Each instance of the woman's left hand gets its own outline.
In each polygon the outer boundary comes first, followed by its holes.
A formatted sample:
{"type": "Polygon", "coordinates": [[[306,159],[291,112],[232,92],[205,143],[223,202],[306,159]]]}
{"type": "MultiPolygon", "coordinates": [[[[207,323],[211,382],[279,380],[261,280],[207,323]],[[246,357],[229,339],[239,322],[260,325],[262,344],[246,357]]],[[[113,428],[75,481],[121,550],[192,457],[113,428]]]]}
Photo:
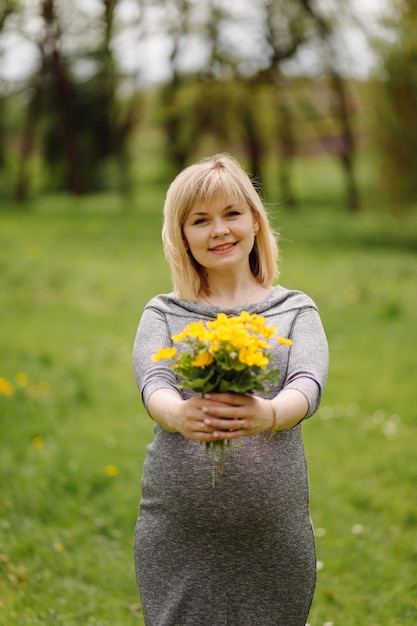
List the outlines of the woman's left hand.
{"type": "Polygon", "coordinates": [[[252,395],[243,395],[231,393],[211,393],[203,397],[207,401],[202,409],[206,415],[203,423],[212,430],[213,440],[238,438],[255,435],[269,430],[273,427],[274,419],[273,409],[270,401],[266,399],[252,395]]]}

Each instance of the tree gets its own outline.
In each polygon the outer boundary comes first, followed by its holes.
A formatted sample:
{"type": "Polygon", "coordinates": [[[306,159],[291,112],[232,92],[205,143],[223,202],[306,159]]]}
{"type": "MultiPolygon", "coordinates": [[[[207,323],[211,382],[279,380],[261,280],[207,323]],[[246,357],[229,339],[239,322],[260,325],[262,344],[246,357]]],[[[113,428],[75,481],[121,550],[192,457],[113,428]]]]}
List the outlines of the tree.
{"type": "MultiPolygon", "coordinates": [[[[171,78],[163,85],[163,123],[167,139],[168,154],[176,170],[180,170],[198,149],[200,136],[210,134],[221,145],[227,140],[238,140],[244,148],[252,173],[262,182],[266,151],[279,153],[279,177],[282,195],[289,204],[295,204],[296,199],[291,180],[291,167],[298,150],[293,110],[302,108],[293,100],[301,96],[290,86],[295,79],[286,74],[285,64],[305,46],[316,47],[324,59],[323,74],[328,77],[328,101],[332,118],[338,127],[339,149],[338,155],[345,174],[348,204],[353,210],[358,207],[358,194],[354,172],[354,136],[350,120],[349,100],[346,87],[335,62],[336,52],[332,44],[332,19],[319,12],[310,0],[257,0],[240,7],[212,0],[202,5],[194,0],[161,0],[158,4],[165,16],[160,24],[167,24],[166,34],[171,44],[170,66],[171,78]],[[196,38],[203,53],[200,67],[189,69],[183,61],[196,38]],[[260,93],[268,86],[272,95],[269,102],[271,126],[265,134],[260,93]],[[194,90],[190,93],[189,85],[194,85],[194,90]],[[226,85],[233,85],[232,91],[226,85]]],[[[317,91],[311,78],[311,88],[307,98],[313,101],[317,91]]]]}
{"type": "MultiPolygon", "coordinates": [[[[6,136],[7,126],[5,102],[2,93],[0,93],[0,172],[6,168],[6,160],[5,156],[6,150],[6,136]]],[[[0,37],[9,17],[11,16],[19,10],[19,6],[17,0],[3,0],[3,3],[0,7],[0,37]]]]}
{"type": "Polygon", "coordinates": [[[307,39],[305,17],[298,3],[276,2],[272,0],[265,0],[265,37],[269,53],[269,66],[258,73],[258,79],[265,80],[265,76],[273,87],[273,99],[275,114],[275,129],[280,159],[278,171],[282,197],[285,198],[286,204],[293,207],[296,205],[296,198],[291,179],[291,168],[296,149],[296,142],[293,131],[293,122],[290,90],[288,86],[290,81],[285,77],[282,67],[283,62],[294,56],[300,47],[307,39]],[[283,13],[286,19],[282,19],[283,13]]]}
{"type": "Polygon", "coordinates": [[[395,13],[384,21],[385,25],[391,32],[391,38],[375,42],[377,49],[381,54],[382,60],[381,70],[375,81],[375,93],[374,104],[376,112],[376,144],[379,156],[379,186],[394,212],[402,212],[406,206],[417,201],[417,179],[416,174],[417,160],[417,41],[415,36],[417,25],[417,0],[399,0],[395,4],[395,13]]]}
{"type": "Polygon", "coordinates": [[[340,129],[341,145],[339,156],[345,175],[348,207],[352,210],[357,210],[359,206],[359,196],[354,169],[355,148],[354,133],[351,125],[348,92],[345,82],[337,68],[335,61],[337,57],[336,51],[332,43],[332,26],[330,20],[326,19],[315,7],[312,0],[301,0],[302,5],[316,27],[324,47],[325,55],[325,65],[334,99],[333,110],[340,129]]]}
{"type": "Polygon", "coordinates": [[[115,14],[119,0],[101,0],[102,13],[99,19],[89,23],[84,20],[91,29],[84,31],[89,34],[75,48],[74,41],[84,33],[72,33],[84,17],[82,13],[71,11],[67,14],[59,0],[40,0],[39,9],[43,22],[43,28],[38,37],[38,45],[40,60],[39,66],[30,83],[31,98],[28,103],[22,135],[19,168],[15,188],[15,198],[20,201],[26,200],[30,186],[30,162],[38,139],[44,162],[48,170],[48,185],[55,189],[64,189],[75,195],[79,195],[109,186],[109,166],[114,163],[118,169],[119,187],[126,194],[129,190],[128,168],[129,163],[128,144],[131,133],[139,118],[140,102],[136,92],[122,100],[118,94],[122,78],[118,72],[113,54],[112,43],[115,27],[115,14]],[[89,73],[86,77],[76,69],[88,62],[89,73]]]}

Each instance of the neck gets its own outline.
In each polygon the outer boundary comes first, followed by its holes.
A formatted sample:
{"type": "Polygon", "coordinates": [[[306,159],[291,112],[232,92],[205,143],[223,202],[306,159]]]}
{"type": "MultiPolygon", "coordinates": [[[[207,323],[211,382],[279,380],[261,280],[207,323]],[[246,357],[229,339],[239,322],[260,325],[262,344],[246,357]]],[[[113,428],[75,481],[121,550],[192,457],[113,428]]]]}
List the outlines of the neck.
{"type": "Polygon", "coordinates": [[[207,290],[201,290],[198,297],[198,300],[212,306],[217,306],[227,308],[232,308],[258,302],[264,299],[270,290],[259,284],[252,275],[251,278],[246,280],[236,281],[216,282],[215,284],[209,283],[207,290]]]}

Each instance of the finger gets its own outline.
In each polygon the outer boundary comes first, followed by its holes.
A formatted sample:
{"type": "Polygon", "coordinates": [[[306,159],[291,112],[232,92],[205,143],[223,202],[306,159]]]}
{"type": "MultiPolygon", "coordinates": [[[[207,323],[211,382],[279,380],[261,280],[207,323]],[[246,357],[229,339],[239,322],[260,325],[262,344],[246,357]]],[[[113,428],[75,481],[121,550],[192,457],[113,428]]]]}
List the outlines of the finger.
{"type": "Polygon", "coordinates": [[[239,411],[239,407],[225,404],[219,405],[211,405],[202,407],[202,412],[211,417],[217,418],[230,419],[234,419],[238,417],[237,412],[239,411]]]}
{"type": "Polygon", "coordinates": [[[216,430],[208,435],[212,441],[219,440],[225,440],[236,439],[244,437],[248,435],[247,431],[241,430],[236,430],[220,431],[216,430]]]}
{"type": "Polygon", "coordinates": [[[223,432],[236,431],[242,432],[247,428],[245,420],[242,418],[232,418],[234,419],[226,418],[221,418],[207,417],[204,421],[205,425],[211,429],[211,431],[219,431],[223,432]]]}

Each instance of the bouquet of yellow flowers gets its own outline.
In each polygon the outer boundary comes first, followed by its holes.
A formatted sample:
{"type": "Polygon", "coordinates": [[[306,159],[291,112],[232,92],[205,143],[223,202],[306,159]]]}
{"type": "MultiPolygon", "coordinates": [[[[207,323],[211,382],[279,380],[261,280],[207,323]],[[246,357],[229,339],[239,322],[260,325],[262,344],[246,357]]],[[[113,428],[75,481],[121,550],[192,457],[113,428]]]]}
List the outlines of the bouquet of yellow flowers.
{"type": "MultiPolygon", "coordinates": [[[[267,325],[264,317],[244,311],[238,316],[228,316],[221,312],[215,320],[204,323],[200,321],[189,324],[178,334],[172,336],[173,343],[184,342],[191,348],[177,355],[177,347],[161,348],[152,356],[152,360],[174,359],[172,368],[180,377],[179,387],[191,389],[204,395],[210,392],[229,392],[241,394],[249,394],[255,391],[265,391],[268,383],[276,383],[280,377],[278,367],[267,368],[273,356],[267,351],[271,346],[268,342],[277,332],[275,328],[267,325]]],[[[213,453],[213,485],[214,483],[214,466],[219,448],[221,454],[220,471],[223,471],[225,447],[233,451],[231,440],[220,440],[206,443],[206,450],[213,453]]],[[[293,341],[277,336],[276,341],[283,345],[290,346],[293,341]]],[[[238,439],[237,446],[242,447],[238,439]]]]}

